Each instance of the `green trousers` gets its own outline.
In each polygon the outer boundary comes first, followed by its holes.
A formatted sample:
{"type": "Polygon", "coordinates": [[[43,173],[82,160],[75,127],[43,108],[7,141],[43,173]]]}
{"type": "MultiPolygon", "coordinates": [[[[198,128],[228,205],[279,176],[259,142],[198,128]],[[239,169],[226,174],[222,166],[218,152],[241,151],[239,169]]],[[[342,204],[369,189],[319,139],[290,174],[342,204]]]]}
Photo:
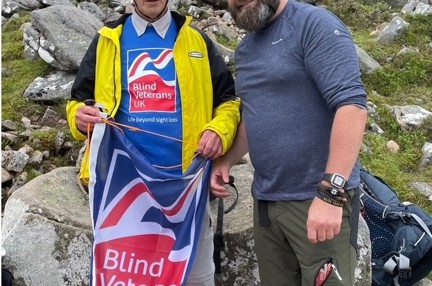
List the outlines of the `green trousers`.
{"type": "Polygon", "coordinates": [[[344,286],[354,286],[354,274],[357,261],[357,241],[359,210],[359,190],[349,190],[350,197],[344,207],[342,224],[340,233],[331,240],[313,244],[308,241],[306,224],[308,212],[312,200],[300,201],[254,201],[254,233],[255,249],[258,261],[261,286],[316,286],[316,277],[327,270],[329,274],[322,285],[329,286],[333,285],[344,286]],[[263,225],[263,221],[267,221],[267,225],[263,225]]]}

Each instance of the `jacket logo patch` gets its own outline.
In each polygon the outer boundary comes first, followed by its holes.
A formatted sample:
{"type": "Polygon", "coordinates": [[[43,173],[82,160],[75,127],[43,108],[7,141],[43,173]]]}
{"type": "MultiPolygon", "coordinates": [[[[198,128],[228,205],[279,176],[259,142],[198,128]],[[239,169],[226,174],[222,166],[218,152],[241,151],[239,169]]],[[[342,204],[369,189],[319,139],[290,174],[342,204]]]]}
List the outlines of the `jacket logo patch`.
{"type": "Polygon", "coordinates": [[[203,58],[203,57],[202,53],[198,52],[194,51],[196,52],[191,52],[189,53],[189,57],[202,58],[203,58]]]}

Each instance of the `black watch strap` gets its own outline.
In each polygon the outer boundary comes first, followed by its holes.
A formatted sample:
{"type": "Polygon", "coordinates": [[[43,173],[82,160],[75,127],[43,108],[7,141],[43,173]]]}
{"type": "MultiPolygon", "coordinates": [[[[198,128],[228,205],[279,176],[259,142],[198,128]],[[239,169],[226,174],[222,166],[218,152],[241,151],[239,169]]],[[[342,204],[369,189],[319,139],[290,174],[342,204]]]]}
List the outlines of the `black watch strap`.
{"type": "Polygon", "coordinates": [[[333,187],[342,189],[346,189],[348,183],[346,179],[343,175],[336,173],[326,173],[324,176],[323,180],[329,182],[333,187]]]}

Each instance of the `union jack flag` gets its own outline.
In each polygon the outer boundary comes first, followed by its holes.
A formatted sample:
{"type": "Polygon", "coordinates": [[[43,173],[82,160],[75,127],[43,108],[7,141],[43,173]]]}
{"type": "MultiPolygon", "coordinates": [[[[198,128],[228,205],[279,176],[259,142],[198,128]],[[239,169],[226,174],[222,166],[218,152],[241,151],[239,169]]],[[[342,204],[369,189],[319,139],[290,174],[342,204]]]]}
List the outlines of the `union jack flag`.
{"type": "Polygon", "coordinates": [[[210,161],[200,157],[195,158],[187,172],[182,175],[169,174],[154,167],[139,153],[118,128],[101,123],[96,125],[92,137],[90,148],[90,180],[89,189],[94,238],[91,265],[91,285],[102,286],[114,285],[155,286],[179,286],[184,284],[192,267],[198,243],[198,239],[208,196],[208,189],[210,170],[210,161]]]}

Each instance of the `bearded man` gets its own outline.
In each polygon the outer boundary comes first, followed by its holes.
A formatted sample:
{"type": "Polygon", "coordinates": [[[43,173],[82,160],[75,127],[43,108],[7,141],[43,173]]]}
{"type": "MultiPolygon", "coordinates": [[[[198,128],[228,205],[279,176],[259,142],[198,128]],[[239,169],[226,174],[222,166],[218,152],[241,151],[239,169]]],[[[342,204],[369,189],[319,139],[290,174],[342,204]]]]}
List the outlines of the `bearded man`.
{"type": "Polygon", "coordinates": [[[356,253],[359,212],[359,187],[360,182],[358,155],[367,118],[366,103],[366,92],[363,86],[356,49],[348,30],[338,18],[327,10],[292,0],[228,0],[229,10],[237,26],[249,32],[238,46],[235,54],[236,90],[242,102],[242,120],[232,147],[226,154],[218,159],[213,169],[211,184],[213,194],[218,197],[230,196],[223,184],[228,182],[229,169],[248,151],[255,172],[252,187],[252,194],[254,198],[254,240],[262,286],[289,286],[354,285],[354,275],[357,259],[356,253]]]}

